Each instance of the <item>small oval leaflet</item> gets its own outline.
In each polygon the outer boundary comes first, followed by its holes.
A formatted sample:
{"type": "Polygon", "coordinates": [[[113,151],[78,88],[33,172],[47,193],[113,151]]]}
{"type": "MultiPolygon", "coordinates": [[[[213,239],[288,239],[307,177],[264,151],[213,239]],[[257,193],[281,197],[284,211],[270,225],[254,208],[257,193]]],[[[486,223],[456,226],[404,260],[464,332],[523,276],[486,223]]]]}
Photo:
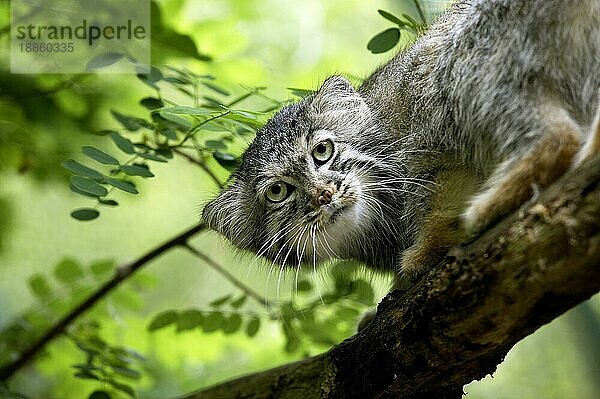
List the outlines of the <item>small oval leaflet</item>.
{"type": "Polygon", "coordinates": [[[229,294],[222,297],[216,299],[209,303],[209,305],[214,307],[218,307],[224,304],[231,299],[231,295],[229,294]]]}
{"type": "Polygon", "coordinates": [[[250,337],[251,337],[255,336],[259,329],[260,325],[260,319],[257,317],[255,317],[250,320],[246,326],[246,334],[250,337]]]}
{"type": "Polygon", "coordinates": [[[73,186],[80,190],[98,197],[102,197],[107,195],[108,191],[106,188],[95,181],[85,177],[76,175],[71,177],[70,181],[73,186]]]}
{"type": "Polygon", "coordinates": [[[94,209],[90,208],[80,208],[71,212],[71,216],[76,219],[82,221],[89,221],[95,219],[99,216],[100,212],[94,209]]]}
{"type": "Polygon", "coordinates": [[[161,108],[165,105],[164,104],[159,98],[148,97],[144,97],[140,102],[140,104],[149,110],[153,110],[161,108]]]}
{"type": "Polygon", "coordinates": [[[202,326],[204,332],[212,332],[216,331],[222,327],[225,321],[223,314],[220,312],[213,312],[207,316],[204,320],[202,326]]]}
{"type": "Polygon", "coordinates": [[[187,309],[189,310],[182,311],[179,316],[177,322],[177,332],[179,332],[193,329],[197,327],[201,326],[204,319],[204,315],[199,311],[195,309],[187,309]]]}
{"type": "Polygon", "coordinates": [[[111,65],[123,58],[123,54],[114,52],[108,52],[96,56],[91,59],[86,65],[88,69],[92,69],[104,67],[111,65]]]}
{"type": "Polygon", "coordinates": [[[230,154],[221,152],[216,150],[213,154],[213,156],[218,163],[223,167],[228,170],[232,171],[236,169],[239,165],[238,166],[239,162],[237,158],[230,154]]]}
{"type": "Polygon", "coordinates": [[[168,310],[157,314],[148,327],[148,331],[154,331],[165,327],[176,322],[178,318],[178,313],[173,310],[168,310]]]}
{"type": "Polygon", "coordinates": [[[101,173],[82,164],[77,161],[72,159],[68,159],[60,164],[66,169],[74,173],[75,174],[84,176],[93,179],[101,180],[103,176],[101,173]]]}
{"type": "Polygon", "coordinates": [[[366,48],[375,54],[386,52],[391,49],[398,43],[400,36],[400,30],[397,28],[390,28],[373,37],[369,42],[366,48]]]}
{"type": "Polygon", "coordinates": [[[133,194],[137,194],[139,193],[134,184],[132,183],[116,179],[107,177],[106,178],[105,176],[104,181],[108,184],[123,191],[133,194]]]}
{"type": "Polygon", "coordinates": [[[163,109],[159,113],[163,118],[171,122],[172,122],[186,130],[190,129],[192,127],[192,123],[185,118],[177,114],[169,112],[163,109]]]}
{"type": "Polygon", "coordinates": [[[69,258],[65,258],[60,261],[55,267],[54,272],[55,277],[60,281],[64,283],[70,283],[79,279],[85,276],[79,263],[73,259],[69,258]]]}
{"type": "Polygon", "coordinates": [[[88,398],[89,399],[111,399],[111,396],[107,393],[108,392],[96,390],[98,391],[94,391],[88,398]]]}
{"type": "Polygon", "coordinates": [[[234,333],[240,329],[242,322],[242,317],[238,314],[233,314],[226,318],[223,324],[222,329],[225,334],[230,334],[234,333]]]}
{"type": "Polygon", "coordinates": [[[117,147],[124,152],[128,154],[134,154],[135,152],[135,148],[133,144],[129,139],[125,138],[117,133],[110,133],[109,135],[117,147]]]}
{"type": "Polygon", "coordinates": [[[101,163],[111,165],[119,165],[118,160],[110,155],[94,147],[90,146],[82,146],[82,153],[95,160],[101,163]]]}
{"type": "Polygon", "coordinates": [[[154,175],[149,169],[147,165],[139,164],[134,164],[132,165],[124,165],[120,167],[120,170],[130,176],[150,177],[154,177],[154,175]]]}
{"type": "Polygon", "coordinates": [[[37,273],[29,278],[29,285],[32,292],[39,298],[45,298],[49,296],[52,291],[43,274],[37,273]]]}
{"type": "Polygon", "coordinates": [[[378,12],[381,16],[390,21],[400,26],[404,26],[405,24],[405,22],[401,20],[397,17],[390,13],[384,10],[379,9],[378,12]]]}
{"type": "Polygon", "coordinates": [[[136,131],[143,127],[145,127],[149,124],[143,119],[123,114],[115,110],[111,110],[111,113],[116,120],[128,131],[136,131]]]}

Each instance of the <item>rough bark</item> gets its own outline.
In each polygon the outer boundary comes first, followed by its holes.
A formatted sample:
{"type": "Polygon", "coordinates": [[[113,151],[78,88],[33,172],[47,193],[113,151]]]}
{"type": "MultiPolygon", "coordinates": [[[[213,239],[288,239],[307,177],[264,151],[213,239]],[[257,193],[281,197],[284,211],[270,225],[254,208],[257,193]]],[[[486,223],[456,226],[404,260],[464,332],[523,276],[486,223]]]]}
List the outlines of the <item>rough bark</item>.
{"type": "Polygon", "coordinates": [[[600,290],[600,157],[564,176],[540,196],[535,203],[526,205],[473,242],[452,250],[443,262],[405,293],[392,292],[379,303],[376,317],[364,330],[321,355],[230,381],[184,396],[185,399],[272,398],[460,398],[463,385],[492,373],[510,349],[519,341],[556,317],[600,290]]]}

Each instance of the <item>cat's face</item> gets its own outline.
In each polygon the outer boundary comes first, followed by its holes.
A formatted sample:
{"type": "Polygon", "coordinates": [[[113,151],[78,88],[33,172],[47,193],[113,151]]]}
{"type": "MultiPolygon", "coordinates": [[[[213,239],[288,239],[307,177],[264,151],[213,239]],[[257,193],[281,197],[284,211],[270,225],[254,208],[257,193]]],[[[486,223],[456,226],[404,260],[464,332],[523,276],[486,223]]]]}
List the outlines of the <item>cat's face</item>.
{"type": "Polygon", "coordinates": [[[247,249],[276,263],[297,266],[301,264],[315,264],[331,258],[361,258],[356,248],[370,245],[364,235],[374,234],[370,230],[386,218],[386,206],[381,197],[390,194],[385,180],[391,181],[398,170],[399,157],[394,142],[385,136],[374,121],[371,110],[349,83],[341,77],[332,77],[326,81],[316,94],[284,108],[261,129],[245,153],[239,169],[233,174],[231,183],[219,196],[204,208],[203,217],[208,226],[224,235],[239,248],[247,249]]]}

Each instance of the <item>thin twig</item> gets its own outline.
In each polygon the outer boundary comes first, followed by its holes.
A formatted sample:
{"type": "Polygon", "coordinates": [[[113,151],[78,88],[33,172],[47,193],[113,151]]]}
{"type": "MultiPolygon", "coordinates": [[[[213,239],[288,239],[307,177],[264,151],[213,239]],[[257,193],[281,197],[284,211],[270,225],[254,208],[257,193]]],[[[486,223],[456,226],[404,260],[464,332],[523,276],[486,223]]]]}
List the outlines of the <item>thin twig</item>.
{"type": "Polygon", "coordinates": [[[17,360],[0,368],[0,381],[10,378],[13,374],[24,366],[34,357],[50,342],[62,333],[76,319],[91,308],[101,299],[127,279],[135,272],[150,261],[176,246],[187,245],[187,240],[198,233],[205,229],[204,223],[200,223],[187,230],[152,250],[131,263],[117,268],[114,276],[84,300],[69,313],[61,319],[25,351],[21,355],[17,360]]]}
{"type": "Polygon", "coordinates": [[[205,171],[215,183],[215,184],[221,188],[225,187],[224,186],[217,177],[203,162],[176,148],[171,148],[172,151],[186,159],[191,162],[197,165],[205,171]]]}
{"type": "Polygon", "coordinates": [[[427,25],[427,21],[420,5],[420,0],[413,0],[413,4],[414,3],[420,17],[423,23],[423,24],[427,25]]]}
{"type": "Polygon", "coordinates": [[[187,249],[193,254],[205,262],[205,263],[227,279],[234,285],[241,290],[248,296],[267,308],[267,310],[270,310],[270,305],[268,300],[246,285],[226,270],[226,269],[202,252],[193,247],[186,242],[181,245],[187,249]]]}

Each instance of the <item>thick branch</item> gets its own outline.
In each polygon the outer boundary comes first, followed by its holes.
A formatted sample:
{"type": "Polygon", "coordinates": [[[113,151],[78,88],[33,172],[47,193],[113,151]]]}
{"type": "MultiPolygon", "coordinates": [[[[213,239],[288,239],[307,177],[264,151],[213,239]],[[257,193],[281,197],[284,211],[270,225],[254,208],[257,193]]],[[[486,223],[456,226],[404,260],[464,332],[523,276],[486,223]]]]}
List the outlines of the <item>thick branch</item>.
{"type": "Polygon", "coordinates": [[[70,312],[61,319],[33,344],[15,361],[0,368],[0,380],[6,380],[26,364],[46,346],[50,342],[62,333],[71,323],[85,312],[93,307],[96,303],[133,274],[139,269],[150,261],[176,246],[186,245],[188,239],[201,231],[205,228],[203,222],[196,225],[150,251],[136,260],[117,269],[114,276],[84,300],[70,312]]]}
{"type": "Polygon", "coordinates": [[[444,261],[404,294],[392,292],[380,303],[376,317],[363,331],[321,355],[295,363],[237,379],[185,396],[185,399],[230,398],[460,398],[463,385],[492,373],[512,346],[529,334],[600,290],[600,157],[565,176],[542,194],[535,204],[526,206],[487,232],[476,241],[453,251],[444,261]]]}

